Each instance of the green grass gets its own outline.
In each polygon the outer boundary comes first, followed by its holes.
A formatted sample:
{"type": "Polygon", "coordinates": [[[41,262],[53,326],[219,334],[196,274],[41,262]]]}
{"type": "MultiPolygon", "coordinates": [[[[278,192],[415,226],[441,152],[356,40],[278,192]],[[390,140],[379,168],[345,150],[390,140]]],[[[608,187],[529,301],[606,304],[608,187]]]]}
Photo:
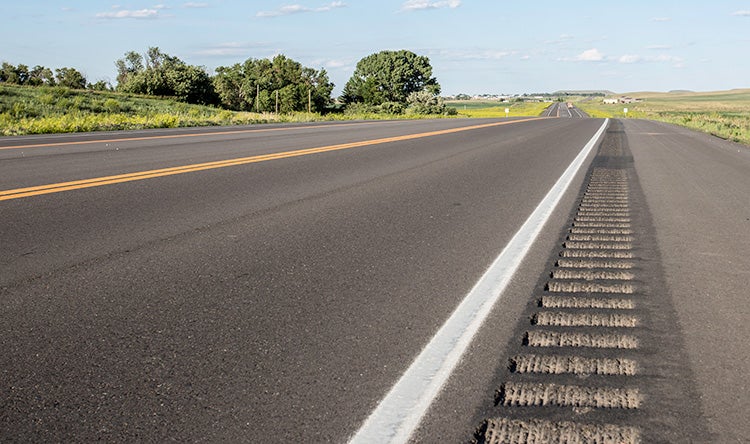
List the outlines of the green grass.
{"type": "Polygon", "coordinates": [[[286,114],[239,112],[230,111],[208,106],[190,105],[167,98],[157,98],[110,92],[72,90],[59,87],[32,87],[9,85],[1,85],[0,90],[0,135],[17,135],[157,128],[208,126],[221,126],[281,122],[297,122],[343,120],[436,118],[441,116],[428,115],[342,114],[292,113],[286,114]]]}
{"type": "Polygon", "coordinates": [[[599,100],[577,102],[576,105],[592,117],[641,118],[672,123],[708,133],[726,139],[750,145],[750,89],[725,91],[702,93],[629,93],[624,95],[645,99],[641,102],[626,104],[606,105],[599,100]],[[628,107],[627,117],[622,111],[628,107]]]}
{"type": "Polygon", "coordinates": [[[509,110],[508,117],[537,116],[551,104],[549,103],[513,102],[505,103],[497,101],[467,100],[464,101],[446,101],[447,106],[456,108],[459,115],[475,118],[487,118],[506,117],[505,108],[509,110]]]}

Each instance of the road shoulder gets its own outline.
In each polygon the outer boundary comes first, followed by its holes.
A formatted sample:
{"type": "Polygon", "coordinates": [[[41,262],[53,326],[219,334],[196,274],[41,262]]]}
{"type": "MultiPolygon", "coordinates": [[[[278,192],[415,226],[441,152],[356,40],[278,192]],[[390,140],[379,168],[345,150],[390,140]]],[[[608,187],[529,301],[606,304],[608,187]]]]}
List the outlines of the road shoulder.
{"type": "Polygon", "coordinates": [[[689,359],[712,436],[719,442],[745,442],[750,434],[750,421],[747,416],[750,405],[750,387],[742,370],[750,367],[750,313],[746,299],[746,284],[750,275],[750,238],[747,234],[750,226],[750,148],[673,126],[654,122],[626,120],[624,125],[640,181],[653,218],[668,290],[673,301],[683,333],[689,359]]]}

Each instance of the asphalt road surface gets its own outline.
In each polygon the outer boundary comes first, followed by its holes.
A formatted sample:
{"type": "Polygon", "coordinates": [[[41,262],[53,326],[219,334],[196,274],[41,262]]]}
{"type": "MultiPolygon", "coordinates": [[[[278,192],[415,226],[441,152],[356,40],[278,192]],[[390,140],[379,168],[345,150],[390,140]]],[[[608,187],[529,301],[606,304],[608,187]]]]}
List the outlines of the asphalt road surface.
{"type": "Polygon", "coordinates": [[[578,108],[574,106],[568,107],[568,103],[558,102],[554,102],[546,109],[545,109],[541,115],[545,117],[577,118],[585,118],[589,116],[578,108]]]}
{"type": "MultiPolygon", "coordinates": [[[[366,122],[8,138],[0,139],[0,372],[0,434],[5,441],[123,441],[344,442],[350,440],[601,126],[603,119],[545,119],[366,122]]],[[[717,442],[743,442],[750,434],[746,413],[750,394],[742,369],[750,369],[746,293],[750,219],[750,149],[658,123],[610,122],[608,137],[620,138],[644,238],[652,242],[642,253],[656,265],[643,276],[670,297],[649,306],[649,319],[663,321],[672,351],[649,349],[655,363],[663,353],[670,366],[645,366],[649,373],[638,380],[651,398],[679,387],[681,395],[648,404],[696,420],[692,437],[717,442]],[[680,379],[676,386],[656,381],[680,379]]],[[[466,442],[488,414],[495,414],[493,399],[530,300],[537,293],[593,168],[620,168],[592,150],[475,339],[411,438],[421,442],[466,442]]],[[[673,420],[666,433],[679,433],[680,420],[673,420]]],[[[611,420],[639,424],[640,416],[611,420]]],[[[643,425],[646,437],[654,426],[643,425]]]]}

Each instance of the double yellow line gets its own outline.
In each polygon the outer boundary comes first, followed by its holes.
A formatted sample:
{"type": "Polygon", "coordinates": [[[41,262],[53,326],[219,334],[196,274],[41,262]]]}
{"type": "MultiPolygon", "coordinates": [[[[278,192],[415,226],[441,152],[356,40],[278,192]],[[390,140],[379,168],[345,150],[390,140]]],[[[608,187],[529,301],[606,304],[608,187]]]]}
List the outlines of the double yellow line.
{"type": "Polygon", "coordinates": [[[54,193],[121,183],[220,168],[302,156],[374,145],[436,136],[497,126],[536,120],[541,118],[525,119],[490,123],[450,129],[348,143],[268,154],[166,168],[101,177],[15,189],[0,191],[0,201],[16,199],[54,193]]]}

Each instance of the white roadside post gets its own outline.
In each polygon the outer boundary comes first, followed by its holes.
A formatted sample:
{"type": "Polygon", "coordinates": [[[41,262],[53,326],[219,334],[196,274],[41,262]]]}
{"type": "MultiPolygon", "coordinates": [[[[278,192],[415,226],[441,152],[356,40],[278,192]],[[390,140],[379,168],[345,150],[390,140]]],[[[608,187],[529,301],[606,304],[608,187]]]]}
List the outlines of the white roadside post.
{"type": "Polygon", "coordinates": [[[625,116],[626,118],[628,113],[628,108],[624,108],[623,111],[623,112],[625,116]]]}
{"type": "Polygon", "coordinates": [[[509,117],[509,110],[510,112],[509,108],[505,108],[506,119],[507,118],[509,117]]]}

